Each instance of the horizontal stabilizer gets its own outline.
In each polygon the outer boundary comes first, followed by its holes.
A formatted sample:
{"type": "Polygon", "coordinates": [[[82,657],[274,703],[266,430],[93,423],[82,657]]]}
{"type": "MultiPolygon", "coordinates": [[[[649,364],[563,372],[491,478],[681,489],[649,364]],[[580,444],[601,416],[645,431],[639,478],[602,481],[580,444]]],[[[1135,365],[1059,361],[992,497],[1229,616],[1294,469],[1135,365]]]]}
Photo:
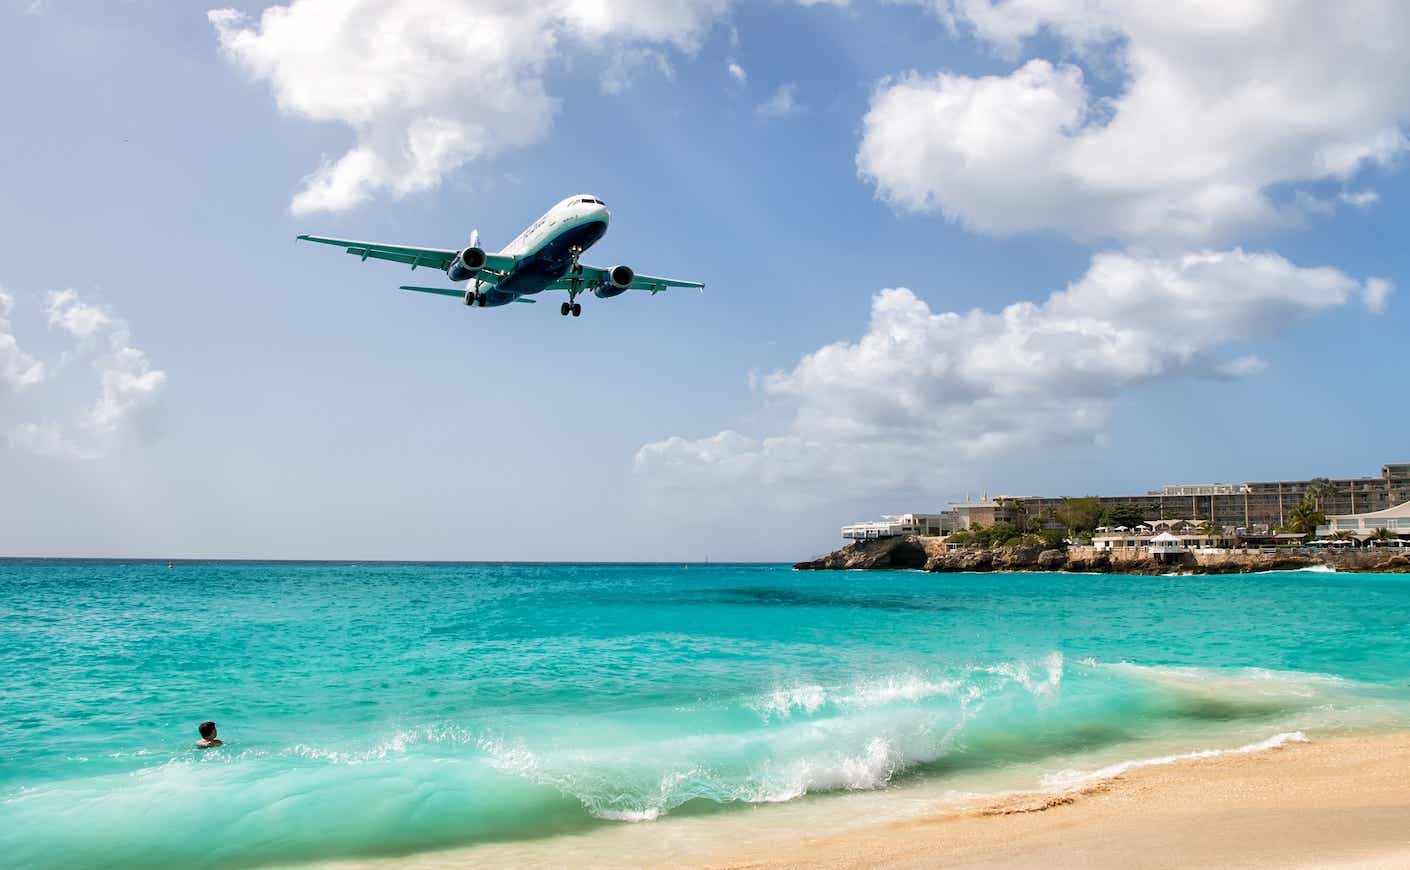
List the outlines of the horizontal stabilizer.
{"type": "Polygon", "coordinates": [[[418,292],[461,298],[465,297],[465,291],[453,288],[438,288],[414,286],[402,285],[399,289],[418,292]]]}
{"type": "Polygon", "coordinates": [[[534,304],[538,301],[532,298],[520,297],[516,297],[514,301],[517,302],[530,304],[534,304]]]}

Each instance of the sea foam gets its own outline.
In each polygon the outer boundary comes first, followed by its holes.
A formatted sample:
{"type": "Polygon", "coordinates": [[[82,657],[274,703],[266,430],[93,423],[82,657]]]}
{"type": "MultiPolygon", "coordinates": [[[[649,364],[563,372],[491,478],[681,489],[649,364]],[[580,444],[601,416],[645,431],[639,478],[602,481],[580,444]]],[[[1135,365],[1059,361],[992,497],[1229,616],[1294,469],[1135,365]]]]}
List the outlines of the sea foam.
{"type": "Polygon", "coordinates": [[[1066,790],[1117,777],[1132,770],[1156,766],[1163,766],[1187,761],[1233,755],[1251,754],[1280,748],[1291,744],[1311,742],[1302,731],[1275,734],[1263,740],[1230,749],[1209,749],[1121,762],[1091,771],[1064,770],[1043,776],[1042,785],[1047,789],[1066,790]]]}

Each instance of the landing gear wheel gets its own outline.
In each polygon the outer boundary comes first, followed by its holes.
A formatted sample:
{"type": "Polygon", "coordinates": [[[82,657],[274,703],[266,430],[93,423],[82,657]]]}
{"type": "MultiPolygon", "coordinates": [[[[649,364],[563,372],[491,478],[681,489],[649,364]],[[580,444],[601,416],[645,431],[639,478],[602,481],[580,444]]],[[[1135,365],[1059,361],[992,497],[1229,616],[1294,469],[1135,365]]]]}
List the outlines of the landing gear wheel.
{"type": "Polygon", "coordinates": [[[574,318],[580,316],[581,312],[581,303],[573,303],[571,307],[571,314],[574,318]]]}
{"type": "Polygon", "coordinates": [[[476,294],[477,303],[479,307],[486,307],[487,302],[487,298],[485,292],[481,292],[476,294]]]}
{"type": "Polygon", "coordinates": [[[479,294],[472,290],[467,292],[465,300],[465,304],[468,306],[472,306],[476,304],[479,294]]]}
{"type": "Polygon", "coordinates": [[[565,302],[560,305],[560,312],[561,316],[568,316],[571,308],[570,303],[565,302]]]}

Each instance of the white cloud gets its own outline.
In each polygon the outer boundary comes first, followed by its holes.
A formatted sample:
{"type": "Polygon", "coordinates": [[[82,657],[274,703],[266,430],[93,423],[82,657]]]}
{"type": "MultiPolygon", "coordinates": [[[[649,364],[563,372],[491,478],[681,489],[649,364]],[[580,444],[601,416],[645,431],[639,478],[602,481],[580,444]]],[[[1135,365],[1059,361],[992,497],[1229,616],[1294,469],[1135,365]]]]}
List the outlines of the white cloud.
{"type": "Polygon", "coordinates": [[[8,444],[36,455],[52,458],[90,460],[101,458],[107,452],[102,448],[77,442],[60,424],[49,422],[42,424],[27,422],[13,427],[8,434],[8,444]]]}
{"type": "Polygon", "coordinates": [[[748,77],[745,69],[733,59],[727,60],[727,71],[731,78],[741,84],[746,82],[748,77]]]}
{"type": "Polygon", "coordinates": [[[112,325],[112,318],[99,306],[79,302],[77,293],[70,289],[58,291],[50,291],[48,295],[47,311],[50,325],[60,327],[76,337],[85,339],[112,325]]]}
{"type": "Polygon", "coordinates": [[[758,116],[765,118],[775,118],[782,117],[796,113],[802,108],[796,100],[797,87],[796,83],[786,83],[779,86],[769,98],[756,107],[755,111],[758,116]]]}
{"type": "Polygon", "coordinates": [[[1376,313],[1383,312],[1394,287],[1388,281],[1378,278],[1370,278],[1365,284],[1363,291],[1363,300],[1368,309],[1376,313]]]}
{"type": "Polygon", "coordinates": [[[1232,379],[1238,379],[1250,377],[1260,374],[1267,370],[1267,362],[1257,355],[1246,355],[1216,366],[1215,371],[1218,375],[1232,379]]]}
{"type": "Polygon", "coordinates": [[[385,190],[400,196],[430,189],[460,165],[545,139],[559,103],[548,93],[543,76],[566,39],[613,62],[601,84],[609,92],[625,87],[634,64],[620,59],[627,56],[662,67],[663,54],[630,54],[656,46],[693,53],[708,26],[727,9],[730,0],[552,0],[528,4],[498,0],[297,0],[266,9],[255,23],[231,8],[208,12],[226,57],[253,77],[269,83],[281,111],[313,120],[345,123],[355,131],[355,145],[337,159],[327,160],[307,178],[290,206],[295,213],[346,210],[385,190]]]}
{"type": "Polygon", "coordinates": [[[1077,237],[1182,242],[1227,239],[1297,217],[1297,204],[1278,201],[1277,186],[1321,179],[1349,180],[1368,164],[1389,162],[1410,145],[1402,129],[1410,112],[1410,6],[1395,0],[1336,5],[1313,0],[1145,3],[1049,0],[930,0],[945,19],[1012,55],[1033,34],[1045,30],[1093,69],[1116,69],[1124,81],[1112,99],[1096,95],[1087,77],[1075,63],[1033,59],[1004,75],[910,74],[883,83],[872,99],[857,156],[858,171],[898,208],[937,213],[982,232],[999,235],[1051,228],[1077,237]]]}
{"type": "Polygon", "coordinates": [[[654,68],[663,78],[673,81],[675,76],[674,70],[665,54],[658,50],[642,48],[631,48],[613,53],[600,76],[600,88],[602,92],[611,95],[619,94],[631,87],[642,68],[654,68]]]}
{"type": "Polygon", "coordinates": [[[1367,208],[1379,202],[1379,194],[1374,190],[1366,189],[1355,191],[1343,191],[1339,196],[1340,201],[1357,208],[1367,208]]]}
{"type": "Polygon", "coordinates": [[[26,387],[43,381],[46,374],[44,364],[20,347],[16,338],[10,333],[11,327],[9,316],[13,308],[14,301],[12,296],[0,288],[0,395],[8,389],[26,387]]]}
{"type": "Polygon", "coordinates": [[[1266,365],[1257,356],[1223,357],[1251,339],[1273,335],[1297,320],[1360,298],[1375,309],[1389,286],[1377,278],[1360,282],[1335,269],[1298,267],[1276,254],[1234,250],[1165,257],[1115,253],[1097,254],[1083,277],[1039,303],[1021,302],[998,311],[934,312],[908,288],[886,289],[874,296],[868,329],[858,341],[829,344],[803,357],[794,368],[762,377],[761,390],[790,409],[789,423],[779,434],[755,439],[728,430],[703,439],[672,438],[641,447],[635,467],[648,486],[705,503],[745,496],[789,508],[899,488],[942,489],[946,464],[1067,442],[1099,439],[1113,402],[1128,390],[1156,379],[1175,377],[1239,378],[1261,372],[1266,365]]]}
{"type": "MultiPolygon", "coordinates": [[[[61,458],[94,459],[104,456],[141,425],[146,414],[156,407],[167,379],[165,371],[153,369],[145,352],[132,346],[127,325],[103,307],[81,301],[75,290],[50,291],[46,308],[51,327],[58,327],[80,342],[79,352],[91,355],[101,390],[93,405],[80,415],[75,427],[70,428],[53,421],[16,423],[9,428],[7,443],[37,454],[61,458]],[[95,347],[88,340],[98,336],[107,340],[95,347]]],[[[5,316],[13,303],[9,296],[0,292],[0,373],[5,372],[5,316]]],[[[30,372],[43,365],[30,359],[30,372]]],[[[29,376],[31,383],[42,379],[42,374],[29,376]]]]}

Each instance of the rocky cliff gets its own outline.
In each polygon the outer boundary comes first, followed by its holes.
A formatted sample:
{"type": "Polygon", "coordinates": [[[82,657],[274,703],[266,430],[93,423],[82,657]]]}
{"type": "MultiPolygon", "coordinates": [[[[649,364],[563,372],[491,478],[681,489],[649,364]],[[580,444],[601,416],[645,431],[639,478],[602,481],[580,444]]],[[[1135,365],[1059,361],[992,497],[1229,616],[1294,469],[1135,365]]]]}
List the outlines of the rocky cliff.
{"type": "Polygon", "coordinates": [[[877,570],[916,569],[934,572],[1057,571],[1138,574],[1164,574],[1183,571],[1198,573],[1238,573],[1295,569],[1325,565],[1341,571],[1376,573],[1410,573],[1410,552],[1378,549],[1317,553],[1262,553],[1258,552],[1186,553],[1179,563],[1160,562],[1147,554],[1124,556],[1080,547],[1069,550],[1006,547],[989,550],[977,549],[947,550],[937,538],[905,536],[855,542],[821,558],[796,564],[795,568],[805,570],[877,570]]]}

